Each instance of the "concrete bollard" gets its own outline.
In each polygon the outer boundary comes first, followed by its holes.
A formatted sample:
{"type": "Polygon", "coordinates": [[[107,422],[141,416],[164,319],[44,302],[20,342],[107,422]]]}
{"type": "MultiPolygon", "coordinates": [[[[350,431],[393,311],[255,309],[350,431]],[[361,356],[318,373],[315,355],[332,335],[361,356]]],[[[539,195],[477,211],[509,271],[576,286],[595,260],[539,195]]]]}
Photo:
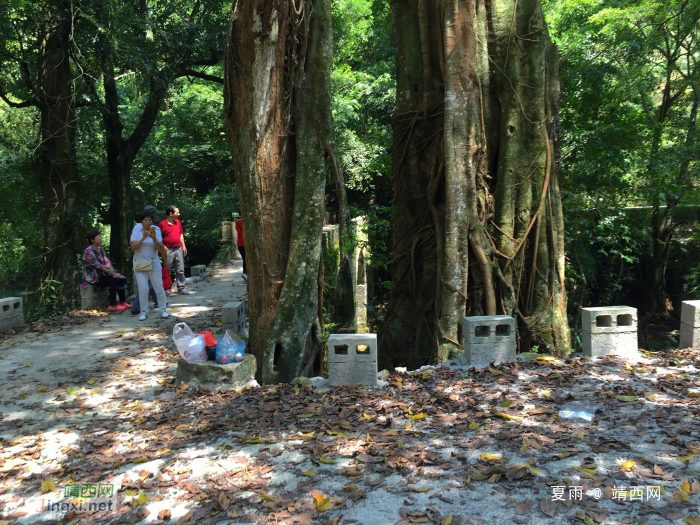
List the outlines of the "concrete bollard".
{"type": "Polygon", "coordinates": [[[222,316],[222,331],[231,330],[239,334],[242,332],[245,327],[244,307],[243,302],[229,302],[221,308],[222,316]]]}
{"type": "Polygon", "coordinates": [[[6,298],[0,299],[0,331],[8,330],[14,328],[19,327],[24,325],[23,314],[23,298],[19,297],[10,297],[6,298]]]}
{"type": "Polygon", "coordinates": [[[682,301],[681,322],[679,345],[680,349],[700,346],[700,300],[682,301]]]}
{"type": "Polygon", "coordinates": [[[625,306],[610,306],[608,307],[598,307],[582,308],[582,332],[583,354],[590,357],[598,357],[612,354],[634,362],[639,359],[638,342],[638,324],[637,309],[625,306]]]}
{"type": "Polygon", "coordinates": [[[516,348],[516,330],[515,319],[509,316],[501,315],[494,316],[472,316],[463,318],[463,330],[464,352],[457,358],[461,364],[478,368],[484,368],[489,366],[491,362],[501,363],[515,360],[517,355],[516,348]]]}
{"type": "Polygon", "coordinates": [[[198,265],[196,265],[191,267],[191,276],[193,277],[200,276],[205,274],[206,266],[202,264],[198,265]]]}
{"type": "Polygon", "coordinates": [[[81,306],[82,310],[106,309],[109,305],[109,300],[107,288],[90,285],[86,288],[80,286],[81,306]]]}
{"type": "Polygon", "coordinates": [[[328,342],[328,356],[330,385],[335,386],[359,384],[366,386],[377,386],[377,334],[330,334],[328,342]]]}

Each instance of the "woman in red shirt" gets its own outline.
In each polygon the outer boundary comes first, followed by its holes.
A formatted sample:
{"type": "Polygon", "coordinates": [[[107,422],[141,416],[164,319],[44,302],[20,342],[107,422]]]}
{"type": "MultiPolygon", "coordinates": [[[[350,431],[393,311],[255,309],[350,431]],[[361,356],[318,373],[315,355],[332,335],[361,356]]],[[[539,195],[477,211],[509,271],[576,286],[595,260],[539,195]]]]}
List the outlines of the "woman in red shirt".
{"type": "Polygon", "coordinates": [[[237,233],[237,246],[243,260],[243,278],[247,280],[247,271],[245,255],[245,250],[243,233],[242,226],[242,219],[237,220],[235,225],[237,233]]]}

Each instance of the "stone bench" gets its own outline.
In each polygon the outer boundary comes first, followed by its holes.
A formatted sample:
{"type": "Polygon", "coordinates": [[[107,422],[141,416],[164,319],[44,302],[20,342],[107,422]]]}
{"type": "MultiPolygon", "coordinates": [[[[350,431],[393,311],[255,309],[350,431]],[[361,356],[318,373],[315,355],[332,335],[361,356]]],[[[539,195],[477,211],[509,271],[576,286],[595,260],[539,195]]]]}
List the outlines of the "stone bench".
{"type": "Polygon", "coordinates": [[[6,298],[0,299],[0,331],[8,330],[14,328],[19,327],[24,325],[23,312],[23,299],[20,297],[10,297],[6,298]]]}
{"type": "Polygon", "coordinates": [[[177,386],[182,382],[189,386],[196,387],[206,387],[212,390],[226,391],[231,390],[238,390],[247,386],[257,386],[255,375],[257,365],[255,357],[251,354],[245,354],[242,362],[219,365],[216,361],[207,361],[203,363],[189,363],[182,358],[178,358],[176,380],[177,386]]]}
{"type": "Polygon", "coordinates": [[[600,357],[606,355],[615,355],[630,361],[637,361],[640,356],[638,349],[637,309],[625,306],[609,306],[607,307],[596,307],[582,308],[582,337],[583,355],[591,357],[600,357]]]}
{"type": "Polygon", "coordinates": [[[85,289],[80,284],[81,310],[87,310],[106,309],[109,305],[109,297],[107,288],[89,285],[85,289]]]}
{"type": "Polygon", "coordinates": [[[498,363],[508,362],[516,359],[517,355],[516,348],[516,327],[514,318],[504,315],[496,315],[494,316],[472,316],[463,318],[463,329],[464,351],[457,359],[460,364],[479,368],[487,368],[491,362],[498,363]]]}

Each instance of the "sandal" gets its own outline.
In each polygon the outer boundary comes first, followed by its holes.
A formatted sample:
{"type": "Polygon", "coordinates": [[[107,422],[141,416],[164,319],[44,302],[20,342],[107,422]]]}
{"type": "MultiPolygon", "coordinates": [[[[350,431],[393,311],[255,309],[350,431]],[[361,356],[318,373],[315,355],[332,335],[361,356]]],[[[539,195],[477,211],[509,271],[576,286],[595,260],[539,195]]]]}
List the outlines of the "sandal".
{"type": "Polygon", "coordinates": [[[123,305],[120,304],[116,306],[111,306],[111,304],[108,308],[109,311],[121,311],[126,309],[127,307],[123,305]]]}

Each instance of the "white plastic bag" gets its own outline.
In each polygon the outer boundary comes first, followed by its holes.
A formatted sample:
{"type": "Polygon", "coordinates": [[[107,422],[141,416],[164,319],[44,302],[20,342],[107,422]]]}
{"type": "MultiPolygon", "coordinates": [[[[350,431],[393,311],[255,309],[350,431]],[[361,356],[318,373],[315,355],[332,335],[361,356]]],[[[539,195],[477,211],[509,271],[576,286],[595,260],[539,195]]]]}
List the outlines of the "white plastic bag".
{"type": "Polygon", "coordinates": [[[194,334],[186,323],[179,323],[174,326],[173,333],[173,339],[182,358],[189,363],[201,363],[207,361],[206,345],[204,337],[200,334],[194,334]]]}

